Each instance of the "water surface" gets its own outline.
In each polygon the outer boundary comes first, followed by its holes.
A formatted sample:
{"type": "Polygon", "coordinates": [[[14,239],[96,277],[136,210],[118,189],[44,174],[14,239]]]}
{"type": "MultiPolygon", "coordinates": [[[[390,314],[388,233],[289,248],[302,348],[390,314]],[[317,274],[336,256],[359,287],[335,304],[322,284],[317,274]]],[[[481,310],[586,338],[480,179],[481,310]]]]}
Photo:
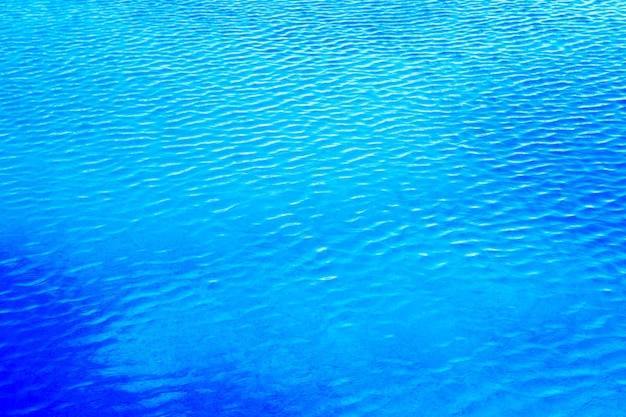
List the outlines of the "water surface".
{"type": "Polygon", "coordinates": [[[8,0],[0,6],[0,412],[10,416],[414,416],[621,416],[626,379],[625,324],[626,120],[626,5],[621,1],[556,2],[424,1],[214,1],[8,0]]]}

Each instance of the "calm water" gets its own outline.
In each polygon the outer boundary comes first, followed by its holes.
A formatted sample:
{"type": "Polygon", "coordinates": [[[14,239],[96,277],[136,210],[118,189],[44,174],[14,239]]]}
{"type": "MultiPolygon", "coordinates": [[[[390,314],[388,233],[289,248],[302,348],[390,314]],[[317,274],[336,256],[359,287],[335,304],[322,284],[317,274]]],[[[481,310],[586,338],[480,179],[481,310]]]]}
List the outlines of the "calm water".
{"type": "Polygon", "coordinates": [[[7,0],[0,7],[0,416],[326,417],[487,416],[624,416],[626,397],[626,1],[617,1],[251,0],[7,0]]]}

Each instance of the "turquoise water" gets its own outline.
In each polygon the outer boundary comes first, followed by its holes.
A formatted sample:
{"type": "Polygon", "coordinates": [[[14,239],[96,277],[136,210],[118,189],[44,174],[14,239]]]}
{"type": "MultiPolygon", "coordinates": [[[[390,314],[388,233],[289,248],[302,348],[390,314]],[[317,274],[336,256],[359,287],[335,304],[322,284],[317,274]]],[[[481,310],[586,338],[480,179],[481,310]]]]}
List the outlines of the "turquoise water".
{"type": "Polygon", "coordinates": [[[10,416],[385,416],[623,416],[626,403],[626,245],[626,3],[622,1],[382,1],[7,0],[0,7],[0,414],[10,416]]]}

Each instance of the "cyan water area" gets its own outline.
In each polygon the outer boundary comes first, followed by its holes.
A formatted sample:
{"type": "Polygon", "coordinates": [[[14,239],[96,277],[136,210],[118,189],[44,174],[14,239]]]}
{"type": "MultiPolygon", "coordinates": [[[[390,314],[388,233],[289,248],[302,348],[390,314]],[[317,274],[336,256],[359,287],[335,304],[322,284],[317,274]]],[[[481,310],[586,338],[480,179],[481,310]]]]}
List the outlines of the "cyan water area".
{"type": "Polygon", "coordinates": [[[626,1],[622,0],[448,0],[4,0],[0,5],[0,416],[93,417],[356,417],[539,416],[626,417],[626,1]]]}

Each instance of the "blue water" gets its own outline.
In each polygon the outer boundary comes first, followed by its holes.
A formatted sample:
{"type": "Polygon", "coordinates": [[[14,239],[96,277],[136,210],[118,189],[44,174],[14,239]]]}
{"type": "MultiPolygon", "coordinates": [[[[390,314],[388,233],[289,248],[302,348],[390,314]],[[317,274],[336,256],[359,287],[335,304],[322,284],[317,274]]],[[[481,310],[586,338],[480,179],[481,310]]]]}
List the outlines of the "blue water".
{"type": "Polygon", "coordinates": [[[260,0],[5,0],[0,7],[0,416],[176,417],[355,416],[625,416],[626,405],[626,5],[624,1],[260,0]]]}

